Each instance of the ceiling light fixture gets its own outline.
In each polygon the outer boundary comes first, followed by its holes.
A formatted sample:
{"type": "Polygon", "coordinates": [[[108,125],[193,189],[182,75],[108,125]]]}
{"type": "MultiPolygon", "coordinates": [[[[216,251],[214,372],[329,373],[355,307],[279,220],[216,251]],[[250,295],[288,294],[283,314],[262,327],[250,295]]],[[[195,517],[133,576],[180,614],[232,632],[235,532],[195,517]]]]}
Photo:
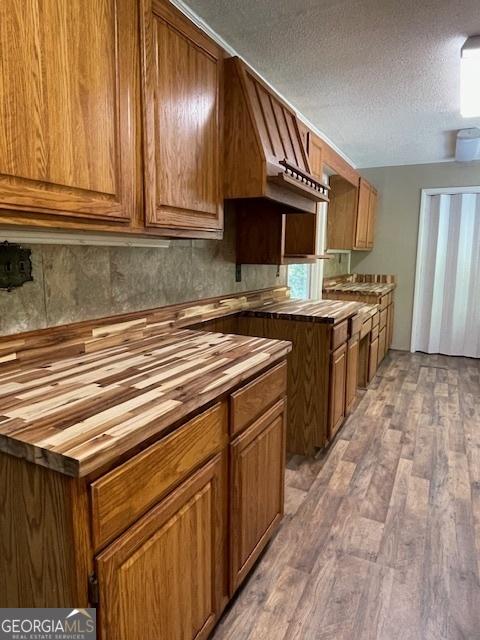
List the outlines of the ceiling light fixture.
{"type": "Polygon", "coordinates": [[[461,115],[464,117],[480,117],[480,36],[472,36],[467,39],[461,50],[461,115]]]}

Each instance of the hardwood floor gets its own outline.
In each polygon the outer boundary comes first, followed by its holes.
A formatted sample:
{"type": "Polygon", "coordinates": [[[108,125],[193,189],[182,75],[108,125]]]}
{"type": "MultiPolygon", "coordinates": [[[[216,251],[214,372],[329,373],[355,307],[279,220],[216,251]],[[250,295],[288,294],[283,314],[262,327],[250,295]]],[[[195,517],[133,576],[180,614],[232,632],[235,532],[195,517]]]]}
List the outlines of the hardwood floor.
{"type": "Polygon", "coordinates": [[[480,362],[470,359],[390,352],[360,403],[327,453],[312,461],[295,456],[288,461],[285,519],[281,528],[214,632],[214,640],[397,640],[480,639],[480,362]]]}

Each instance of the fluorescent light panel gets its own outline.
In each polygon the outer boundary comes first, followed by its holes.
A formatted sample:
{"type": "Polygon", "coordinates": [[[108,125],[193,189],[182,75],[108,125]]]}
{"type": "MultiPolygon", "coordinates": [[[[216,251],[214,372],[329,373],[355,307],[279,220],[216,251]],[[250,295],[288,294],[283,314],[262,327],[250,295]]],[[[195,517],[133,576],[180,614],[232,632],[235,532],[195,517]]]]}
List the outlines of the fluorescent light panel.
{"type": "Polygon", "coordinates": [[[461,51],[461,115],[466,118],[476,117],[480,117],[480,36],[474,36],[467,39],[461,51]]]}

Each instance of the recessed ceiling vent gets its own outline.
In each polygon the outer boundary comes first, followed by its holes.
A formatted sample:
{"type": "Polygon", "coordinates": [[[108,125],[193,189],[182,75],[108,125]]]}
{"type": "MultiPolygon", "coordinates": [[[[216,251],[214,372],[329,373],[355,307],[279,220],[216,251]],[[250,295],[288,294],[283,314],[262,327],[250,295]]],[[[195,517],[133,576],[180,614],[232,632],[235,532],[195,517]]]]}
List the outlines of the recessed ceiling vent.
{"type": "Polygon", "coordinates": [[[477,160],[480,160],[480,128],[475,127],[475,128],[462,129],[457,133],[455,160],[461,162],[465,162],[477,160]]]}

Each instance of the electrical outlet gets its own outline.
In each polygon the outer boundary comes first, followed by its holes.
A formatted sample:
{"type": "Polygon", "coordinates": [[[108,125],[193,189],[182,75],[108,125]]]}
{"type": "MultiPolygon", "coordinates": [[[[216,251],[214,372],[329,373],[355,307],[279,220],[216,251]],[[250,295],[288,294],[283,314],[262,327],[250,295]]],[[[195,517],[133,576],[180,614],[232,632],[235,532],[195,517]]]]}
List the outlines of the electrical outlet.
{"type": "Polygon", "coordinates": [[[0,246],[0,289],[5,289],[8,291],[21,286],[26,282],[33,280],[31,258],[31,250],[24,248],[18,244],[14,244],[4,241],[0,246]]]}

